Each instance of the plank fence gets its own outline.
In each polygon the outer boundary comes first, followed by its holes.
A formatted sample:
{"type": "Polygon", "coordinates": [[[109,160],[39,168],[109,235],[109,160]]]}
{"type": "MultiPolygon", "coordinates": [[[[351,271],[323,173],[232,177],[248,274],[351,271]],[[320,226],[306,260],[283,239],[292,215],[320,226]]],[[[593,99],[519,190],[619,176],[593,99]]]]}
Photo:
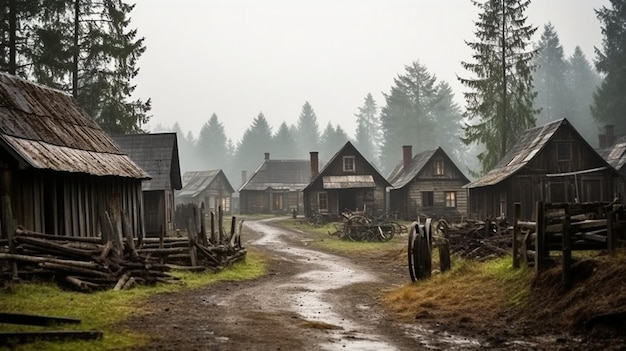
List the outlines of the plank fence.
{"type": "Polygon", "coordinates": [[[522,265],[533,266],[538,274],[553,265],[558,257],[551,256],[551,252],[560,252],[564,284],[570,284],[572,280],[571,268],[573,251],[606,251],[610,254],[614,254],[619,245],[624,245],[626,237],[626,214],[623,204],[601,202],[581,203],[550,203],[537,201],[535,211],[535,222],[528,222],[520,221],[521,203],[514,204],[513,245],[513,267],[518,268],[522,265]]]}

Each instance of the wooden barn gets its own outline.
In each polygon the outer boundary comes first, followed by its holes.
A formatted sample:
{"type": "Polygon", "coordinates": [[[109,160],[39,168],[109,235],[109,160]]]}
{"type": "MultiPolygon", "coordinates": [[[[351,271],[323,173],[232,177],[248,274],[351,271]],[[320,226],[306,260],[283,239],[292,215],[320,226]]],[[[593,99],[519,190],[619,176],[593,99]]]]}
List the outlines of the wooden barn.
{"type": "Polygon", "coordinates": [[[494,168],[482,177],[465,186],[469,191],[469,211],[472,218],[482,218],[502,216],[513,219],[513,203],[520,202],[522,206],[522,219],[532,220],[535,203],[540,200],[551,202],[579,202],[612,201],[616,198],[615,184],[621,180],[620,174],[612,167],[584,140],[567,119],[563,119],[530,129],[523,133],[510,151],[497,164],[494,168]]]}
{"type": "Polygon", "coordinates": [[[142,182],[144,210],[145,231],[147,236],[158,236],[162,231],[167,232],[174,229],[175,208],[174,191],[182,189],[182,182],[180,168],[178,147],[176,133],[155,133],[151,134],[111,135],[113,139],[123,151],[127,153],[135,163],[148,173],[151,178],[142,182]]]}
{"type": "Polygon", "coordinates": [[[332,214],[338,214],[347,209],[354,211],[366,209],[373,214],[386,211],[386,188],[391,185],[376,169],[373,165],[369,163],[349,140],[330,160],[320,172],[319,169],[318,152],[310,152],[311,182],[303,189],[305,215],[310,216],[316,212],[332,214]]]}
{"type": "Polygon", "coordinates": [[[0,166],[2,173],[0,180],[0,193],[3,197],[2,210],[6,211],[9,202],[15,223],[26,229],[58,235],[88,237],[99,236],[101,232],[100,217],[106,210],[115,223],[121,223],[122,213],[127,214],[134,236],[144,235],[142,181],[150,176],[136,165],[86,113],[71,95],[0,72],[0,166]]]}
{"type": "Polygon", "coordinates": [[[412,146],[408,145],[402,148],[403,157],[401,162],[393,169],[387,178],[392,186],[389,193],[390,203],[390,211],[398,213],[402,218],[416,220],[418,216],[425,216],[435,218],[444,218],[451,221],[457,221],[467,216],[467,190],[463,188],[470,180],[464,175],[441,147],[425,151],[412,155],[412,146]]]}
{"type": "Polygon", "coordinates": [[[176,204],[184,204],[193,203],[205,209],[206,213],[213,212],[217,212],[218,207],[221,206],[223,213],[228,214],[232,213],[232,196],[234,190],[226,176],[220,168],[216,170],[200,171],[189,171],[184,173],[183,178],[183,188],[176,195],[176,204]]]}
{"type": "Polygon", "coordinates": [[[265,159],[257,169],[242,185],[239,190],[239,199],[240,213],[245,214],[253,214],[268,213],[279,214],[291,213],[294,209],[300,214],[303,210],[303,200],[301,192],[310,181],[310,164],[308,160],[270,160],[270,153],[265,153],[265,159]]]}

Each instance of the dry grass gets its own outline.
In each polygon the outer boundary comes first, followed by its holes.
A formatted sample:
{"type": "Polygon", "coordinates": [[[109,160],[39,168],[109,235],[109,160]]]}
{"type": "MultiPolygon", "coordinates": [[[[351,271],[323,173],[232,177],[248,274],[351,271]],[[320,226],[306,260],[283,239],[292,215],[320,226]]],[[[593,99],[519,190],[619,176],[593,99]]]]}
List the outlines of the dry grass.
{"type": "Polygon", "coordinates": [[[461,323],[467,322],[473,318],[498,319],[504,311],[523,302],[528,295],[529,275],[526,270],[514,270],[510,265],[510,258],[504,258],[485,263],[456,260],[451,271],[443,274],[436,274],[429,280],[411,283],[389,292],[384,296],[384,302],[388,308],[394,311],[404,318],[411,319],[433,318],[437,320],[449,320],[461,323]]]}

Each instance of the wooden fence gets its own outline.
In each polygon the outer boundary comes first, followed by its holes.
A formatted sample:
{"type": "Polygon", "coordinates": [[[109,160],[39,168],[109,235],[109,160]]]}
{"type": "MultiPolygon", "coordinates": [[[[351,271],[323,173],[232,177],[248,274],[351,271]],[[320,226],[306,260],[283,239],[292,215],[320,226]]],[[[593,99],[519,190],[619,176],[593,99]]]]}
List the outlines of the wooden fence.
{"type": "Polygon", "coordinates": [[[616,248],[626,239],[626,214],[623,205],[603,202],[583,203],[548,203],[539,200],[536,204],[535,222],[520,222],[521,204],[517,202],[514,206],[515,213],[513,229],[513,264],[517,269],[522,264],[530,266],[534,265],[535,269],[539,273],[555,263],[555,257],[550,256],[551,252],[560,252],[563,269],[563,281],[567,284],[571,283],[572,251],[605,250],[614,255],[616,248]]]}

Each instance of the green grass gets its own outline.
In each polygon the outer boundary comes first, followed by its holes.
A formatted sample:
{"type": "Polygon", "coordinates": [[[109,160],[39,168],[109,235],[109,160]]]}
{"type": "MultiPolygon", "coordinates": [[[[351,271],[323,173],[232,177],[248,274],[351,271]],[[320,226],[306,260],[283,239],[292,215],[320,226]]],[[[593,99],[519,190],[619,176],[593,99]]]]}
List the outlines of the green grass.
{"type": "MultiPolygon", "coordinates": [[[[12,284],[0,293],[0,311],[81,319],[81,325],[64,325],[52,327],[35,327],[7,324],[0,324],[0,331],[72,330],[99,330],[104,332],[103,340],[68,342],[38,342],[16,346],[13,350],[105,350],[122,349],[145,344],[148,340],[148,336],[136,334],[122,326],[129,317],[147,312],[142,303],[149,297],[159,293],[179,291],[198,288],[221,281],[253,279],[266,273],[266,259],[250,250],[244,262],[237,263],[230,268],[216,273],[208,273],[171,272],[175,276],[181,279],[179,284],[160,284],[151,287],[141,286],[126,291],[116,291],[110,290],[88,294],[61,290],[56,285],[48,283],[26,283],[12,284]]],[[[0,347],[0,350],[8,350],[8,347],[0,347]]]]}
{"type": "Polygon", "coordinates": [[[289,218],[285,219],[277,220],[276,223],[287,228],[293,229],[307,233],[311,235],[313,239],[312,245],[319,248],[341,253],[359,252],[376,251],[382,248],[391,248],[399,245],[399,242],[405,242],[407,238],[396,235],[389,242],[380,242],[376,241],[370,242],[357,242],[348,240],[344,240],[335,235],[329,235],[336,232],[338,226],[340,229],[340,223],[329,223],[323,226],[318,227],[310,225],[302,218],[295,219],[289,218]]]}

